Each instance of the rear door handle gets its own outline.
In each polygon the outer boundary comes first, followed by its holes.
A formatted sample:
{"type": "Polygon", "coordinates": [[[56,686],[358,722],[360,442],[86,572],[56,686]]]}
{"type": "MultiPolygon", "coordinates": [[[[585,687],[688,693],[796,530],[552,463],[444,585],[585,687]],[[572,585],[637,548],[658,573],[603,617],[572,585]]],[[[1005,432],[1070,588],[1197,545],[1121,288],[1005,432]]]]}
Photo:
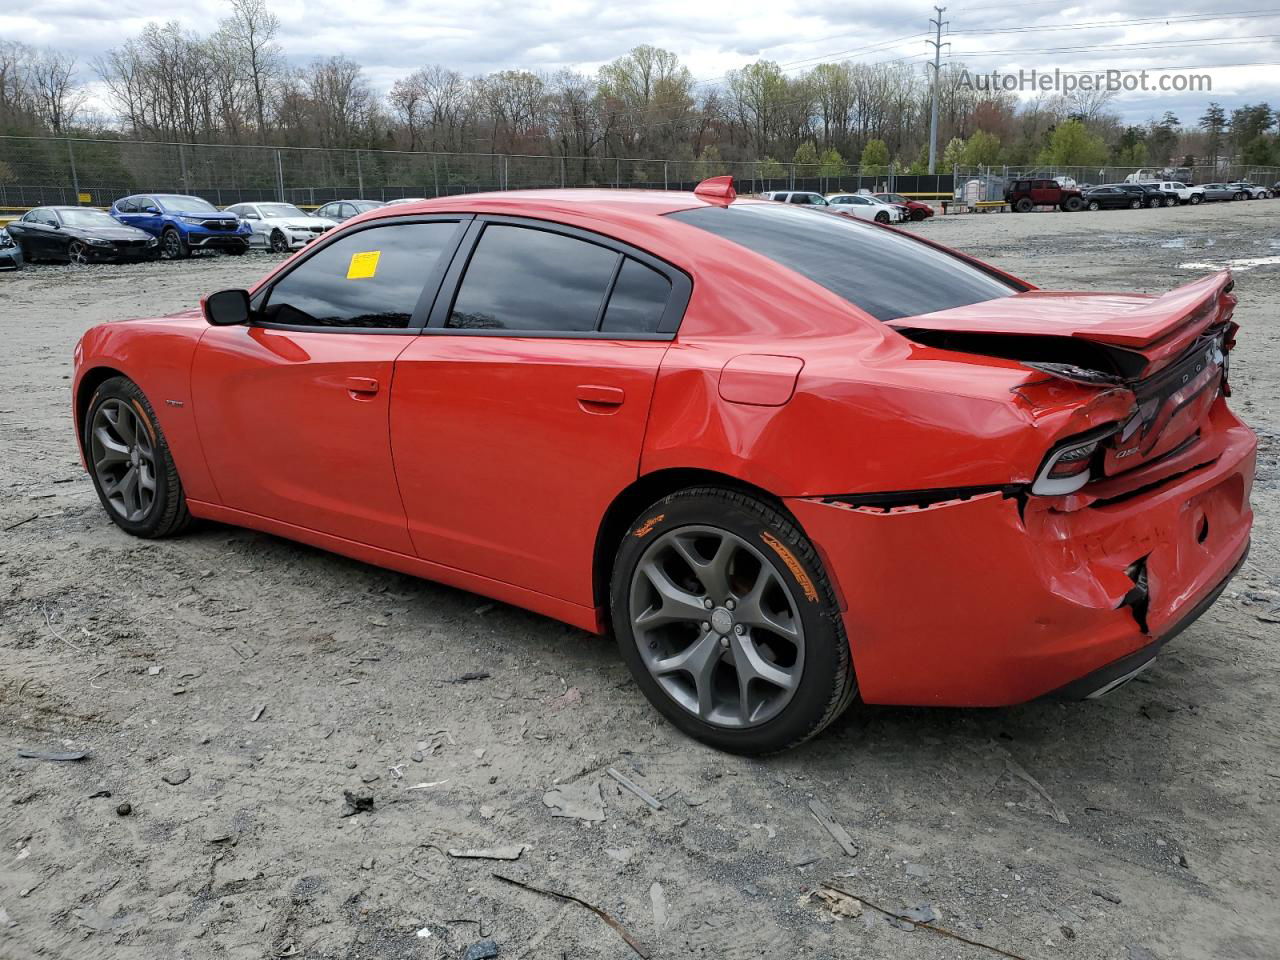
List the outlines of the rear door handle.
{"type": "Polygon", "coordinates": [[[379,388],[379,384],[377,380],[373,378],[361,377],[349,377],[345,379],[345,386],[352,394],[366,394],[370,395],[378,393],[379,388]]]}
{"type": "Polygon", "coordinates": [[[576,398],[584,403],[606,406],[620,406],[625,401],[625,393],[621,388],[599,385],[584,384],[577,387],[576,398]]]}

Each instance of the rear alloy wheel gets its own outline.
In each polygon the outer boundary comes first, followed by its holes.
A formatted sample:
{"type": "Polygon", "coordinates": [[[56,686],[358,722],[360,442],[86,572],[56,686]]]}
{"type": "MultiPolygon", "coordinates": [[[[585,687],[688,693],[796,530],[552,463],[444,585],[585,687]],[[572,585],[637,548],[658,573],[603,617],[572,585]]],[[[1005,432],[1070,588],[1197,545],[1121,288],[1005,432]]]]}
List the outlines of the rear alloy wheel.
{"type": "Polygon", "coordinates": [[[88,264],[89,260],[89,253],[87,245],[78,240],[72,240],[68,249],[68,258],[70,263],[77,266],[82,266],[88,264]]]}
{"type": "Polygon", "coordinates": [[[275,229],[270,236],[270,249],[275,253],[285,253],[288,249],[288,242],[282,231],[275,229]]]}
{"type": "Polygon", "coordinates": [[[192,251],[175,228],[169,228],[164,231],[161,240],[161,250],[163,258],[174,260],[189,257],[192,251]]]}
{"type": "Polygon", "coordinates": [[[636,519],[617,552],[611,586],[612,620],[620,651],[642,691],[659,711],[684,732],[719,749],[750,755],[784,750],[817,734],[847,707],[856,693],[850,650],[833,593],[815,549],[789,519],[768,504],[742,492],[708,487],[682,490],[653,505],[636,519]]]}
{"type": "Polygon", "coordinates": [[[1173,197],[1166,197],[1164,201],[1164,206],[1169,207],[1173,207],[1178,202],[1177,198],[1173,197]]]}
{"type": "Polygon", "coordinates": [[[163,537],[180,531],[189,524],[190,518],[180,480],[166,441],[158,426],[153,408],[136,384],[124,377],[112,377],[99,386],[90,401],[85,416],[83,447],[95,488],[104,508],[113,522],[130,534],[146,538],[163,537]]]}

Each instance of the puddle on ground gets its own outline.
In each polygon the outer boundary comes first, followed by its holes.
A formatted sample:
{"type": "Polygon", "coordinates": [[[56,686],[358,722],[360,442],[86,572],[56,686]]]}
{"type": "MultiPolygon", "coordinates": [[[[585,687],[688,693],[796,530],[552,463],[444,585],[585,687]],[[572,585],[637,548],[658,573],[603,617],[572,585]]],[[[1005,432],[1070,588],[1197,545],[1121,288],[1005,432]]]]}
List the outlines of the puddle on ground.
{"type": "Polygon", "coordinates": [[[1272,256],[1270,257],[1242,258],[1218,262],[1199,261],[1182,263],[1178,265],[1180,269],[1209,270],[1215,271],[1228,268],[1235,272],[1244,272],[1259,267],[1280,266],[1280,256],[1272,256]]]}

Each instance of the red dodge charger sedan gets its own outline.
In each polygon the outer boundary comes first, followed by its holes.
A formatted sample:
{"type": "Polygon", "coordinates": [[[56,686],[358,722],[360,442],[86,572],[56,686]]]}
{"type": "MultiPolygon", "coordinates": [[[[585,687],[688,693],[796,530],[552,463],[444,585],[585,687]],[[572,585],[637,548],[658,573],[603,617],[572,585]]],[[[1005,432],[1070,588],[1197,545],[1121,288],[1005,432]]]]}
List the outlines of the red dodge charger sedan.
{"type": "Polygon", "coordinates": [[[1046,695],[1095,696],[1122,684],[1217,598],[1248,549],[1256,439],[1228,407],[1227,356],[1235,341],[1233,279],[1224,271],[1162,295],[1045,292],[972,258],[898,230],[782,204],[736,199],[728,177],[686,193],[571,190],[457,196],[378,209],[353,219],[285,262],[250,290],[223,290],[177,316],[97,325],[75,347],[74,416],[83,458],[110,519],[142,538],[176,534],[194,517],[250,527],[497,598],[596,632],[612,631],[640,689],[676,727],[722,749],[755,753],[784,749],[818,733],[851,702],[996,707],[1046,695]]]}

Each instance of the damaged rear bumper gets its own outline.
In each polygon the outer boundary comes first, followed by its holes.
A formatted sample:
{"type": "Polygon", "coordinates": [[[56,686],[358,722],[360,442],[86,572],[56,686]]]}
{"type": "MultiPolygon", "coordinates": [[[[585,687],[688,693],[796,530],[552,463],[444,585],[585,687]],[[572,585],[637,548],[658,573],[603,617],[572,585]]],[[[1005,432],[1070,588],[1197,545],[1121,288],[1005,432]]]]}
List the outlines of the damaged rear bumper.
{"type": "Polygon", "coordinates": [[[1161,645],[1206,611],[1247,553],[1252,516],[1249,504],[1256,449],[1255,436],[1218,400],[1197,446],[1213,455],[1207,462],[1129,493],[1084,505],[1066,498],[1016,496],[1002,489],[916,506],[856,506],[827,499],[795,498],[786,502],[819,549],[839,594],[862,699],[870,703],[966,706],[1008,706],[1052,693],[1085,697],[1119,684],[1151,661],[1161,645]]]}

